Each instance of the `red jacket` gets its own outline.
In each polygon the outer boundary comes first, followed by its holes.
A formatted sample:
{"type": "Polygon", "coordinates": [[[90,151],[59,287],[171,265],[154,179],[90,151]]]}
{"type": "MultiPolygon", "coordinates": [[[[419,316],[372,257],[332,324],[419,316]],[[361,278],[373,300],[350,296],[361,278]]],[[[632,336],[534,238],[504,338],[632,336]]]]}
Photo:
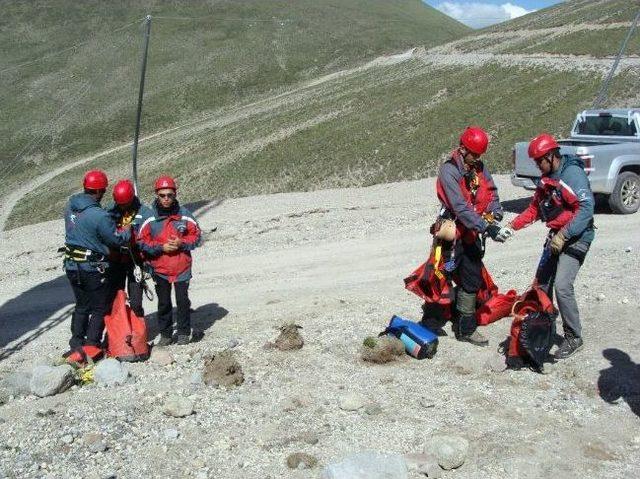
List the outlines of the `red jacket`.
{"type": "Polygon", "coordinates": [[[144,253],[152,272],[171,282],[187,281],[191,279],[191,268],[192,262],[191,251],[201,244],[201,231],[197,222],[191,213],[176,202],[170,211],[164,212],[158,208],[157,201],[151,207],[152,216],[144,219],[138,235],[137,244],[144,253]],[[179,237],[183,241],[178,251],[167,253],[163,251],[163,245],[172,237],[179,237]]]}
{"type": "Polygon", "coordinates": [[[450,159],[442,165],[436,184],[438,197],[443,207],[456,221],[458,238],[462,238],[467,243],[473,243],[479,234],[486,229],[488,222],[481,216],[485,213],[492,213],[496,216],[502,218],[502,210],[494,181],[490,174],[481,162],[477,163],[475,169],[470,171],[466,170],[461,156],[456,150],[450,159]]]}

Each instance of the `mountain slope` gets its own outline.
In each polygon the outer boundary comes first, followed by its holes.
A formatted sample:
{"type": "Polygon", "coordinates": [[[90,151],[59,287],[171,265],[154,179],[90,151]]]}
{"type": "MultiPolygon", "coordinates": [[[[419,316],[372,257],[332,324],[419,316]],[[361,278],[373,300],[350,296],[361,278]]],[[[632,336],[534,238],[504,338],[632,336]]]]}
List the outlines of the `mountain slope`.
{"type": "MultiPolygon", "coordinates": [[[[549,32],[546,22],[536,20],[537,15],[549,15],[545,10],[517,20],[533,26],[515,31],[509,23],[443,45],[384,56],[363,65],[300,81],[289,87],[210,110],[174,125],[167,131],[155,130],[153,136],[141,144],[140,167],[143,197],[148,198],[153,177],[166,172],[178,176],[182,201],[205,201],[209,199],[340,186],[360,186],[433,175],[444,157],[456,143],[458,134],[467,124],[479,124],[491,131],[492,143],[487,162],[494,171],[509,171],[512,144],[544,131],[565,136],[576,112],[590,106],[611,64],[611,58],[599,58],[595,55],[532,53],[525,52],[549,32]],[[516,34],[520,49],[511,41],[516,34]],[[539,23],[545,26],[541,31],[534,26],[539,23]],[[464,44],[475,45],[466,52],[464,44]],[[500,52],[512,47],[514,52],[500,52]]],[[[13,212],[8,226],[58,217],[67,196],[76,190],[85,168],[105,167],[113,178],[129,175],[129,152],[125,146],[67,171],[23,197],[13,212]]],[[[639,105],[638,93],[640,58],[632,57],[624,59],[610,89],[608,106],[639,105]]],[[[585,2],[569,2],[554,9],[556,16],[577,6],[585,14],[609,18],[606,8],[611,4],[612,12],[621,5],[615,1],[589,7],[585,2]]],[[[602,23],[587,24],[582,16],[577,23],[555,28],[597,33],[606,30],[602,23]]],[[[617,16],[613,25],[629,24],[634,14],[631,10],[625,18],[617,16]]]]}
{"type": "Polygon", "coordinates": [[[0,109],[5,120],[0,124],[0,175],[19,182],[79,155],[87,154],[131,139],[135,115],[142,36],[141,19],[148,13],[153,16],[145,98],[143,131],[153,132],[190,119],[202,112],[249,100],[255,96],[363,62],[378,55],[393,52],[419,44],[434,45],[460,37],[471,30],[417,0],[245,0],[156,2],[131,0],[115,2],[53,0],[42,4],[4,0],[0,20],[0,50],[3,60],[0,70],[0,109]]]}

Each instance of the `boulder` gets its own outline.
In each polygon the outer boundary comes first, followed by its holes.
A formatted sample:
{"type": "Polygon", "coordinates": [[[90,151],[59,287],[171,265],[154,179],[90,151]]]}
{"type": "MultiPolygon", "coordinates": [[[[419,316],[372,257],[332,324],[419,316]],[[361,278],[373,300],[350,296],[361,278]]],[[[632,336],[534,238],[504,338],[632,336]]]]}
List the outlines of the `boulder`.
{"type": "Polygon", "coordinates": [[[94,379],[97,384],[102,384],[109,386],[122,385],[127,381],[129,374],[126,366],[121,363],[116,359],[112,358],[107,358],[96,364],[94,371],[94,379]]]}
{"type": "Polygon", "coordinates": [[[74,383],[74,369],[69,365],[63,365],[55,367],[43,365],[39,365],[33,369],[30,381],[30,392],[39,397],[51,396],[65,391],[71,387],[74,383]]]}
{"type": "Polygon", "coordinates": [[[439,434],[431,437],[427,442],[424,449],[425,454],[429,454],[435,457],[441,467],[446,470],[449,470],[457,468],[464,464],[469,450],[469,442],[464,438],[456,435],[444,434],[439,434]]]}
{"type": "Polygon", "coordinates": [[[194,405],[193,401],[187,398],[180,396],[174,395],[176,396],[170,396],[165,402],[163,407],[163,411],[166,415],[179,418],[185,417],[193,414],[194,410],[194,405]]]}
{"type": "Polygon", "coordinates": [[[0,383],[0,388],[4,389],[9,395],[18,397],[31,394],[30,382],[33,373],[29,370],[20,370],[7,375],[0,383]]]}

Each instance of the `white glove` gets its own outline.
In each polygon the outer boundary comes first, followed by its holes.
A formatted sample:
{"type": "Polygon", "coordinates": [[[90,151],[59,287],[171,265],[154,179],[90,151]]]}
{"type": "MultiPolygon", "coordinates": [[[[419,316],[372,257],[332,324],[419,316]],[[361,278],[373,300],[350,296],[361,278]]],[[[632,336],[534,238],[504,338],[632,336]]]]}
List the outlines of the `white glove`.
{"type": "Polygon", "coordinates": [[[496,238],[496,241],[503,242],[504,242],[513,236],[515,233],[513,229],[507,226],[503,227],[502,226],[496,238]]]}

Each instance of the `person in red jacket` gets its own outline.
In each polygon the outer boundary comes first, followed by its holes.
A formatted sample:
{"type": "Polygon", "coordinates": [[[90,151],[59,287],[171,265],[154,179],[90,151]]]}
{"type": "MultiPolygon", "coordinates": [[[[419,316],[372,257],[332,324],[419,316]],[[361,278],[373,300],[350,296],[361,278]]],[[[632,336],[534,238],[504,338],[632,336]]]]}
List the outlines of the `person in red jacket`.
{"type": "Polygon", "coordinates": [[[191,213],[179,204],[176,196],[177,190],[175,180],[168,176],[160,176],[155,183],[156,199],[151,207],[151,216],[144,218],[138,236],[138,245],[143,252],[150,268],[155,283],[158,300],[158,321],[161,337],[158,345],[170,345],[173,340],[173,330],[171,292],[173,286],[175,290],[177,309],[177,344],[182,345],[189,343],[191,334],[190,305],[188,290],[191,277],[192,257],[190,252],[201,244],[201,231],[197,222],[191,213]]]}
{"type": "Polygon", "coordinates": [[[550,298],[555,294],[563,324],[564,339],[554,354],[556,359],[565,359],[583,348],[582,330],[579,312],[574,290],[574,282],[595,237],[593,213],[595,202],[588,178],[584,170],[584,164],[579,157],[560,154],[560,146],[552,135],[544,133],[531,140],[528,149],[528,154],[536,163],[542,174],[529,207],[511,221],[510,226],[513,230],[520,230],[539,220],[545,222],[549,230],[542,257],[536,272],[536,281],[545,291],[550,298]]]}
{"type": "Polygon", "coordinates": [[[478,332],[475,318],[477,293],[483,287],[483,267],[484,245],[482,237],[485,233],[493,239],[497,241],[502,228],[496,223],[502,219],[503,213],[496,186],[491,175],[480,159],[488,148],[489,140],[487,133],[480,127],[469,127],[461,134],[459,147],[454,150],[449,159],[441,167],[436,184],[438,197],[442,206],[440,218],[455,220],[457,230],[453,251],[454,264],[452,271],[458,279],[455,302],[456,313],[454,321],[454,331],[457,339],[479,346],[487,346],[488,340],[478,332]]]}

